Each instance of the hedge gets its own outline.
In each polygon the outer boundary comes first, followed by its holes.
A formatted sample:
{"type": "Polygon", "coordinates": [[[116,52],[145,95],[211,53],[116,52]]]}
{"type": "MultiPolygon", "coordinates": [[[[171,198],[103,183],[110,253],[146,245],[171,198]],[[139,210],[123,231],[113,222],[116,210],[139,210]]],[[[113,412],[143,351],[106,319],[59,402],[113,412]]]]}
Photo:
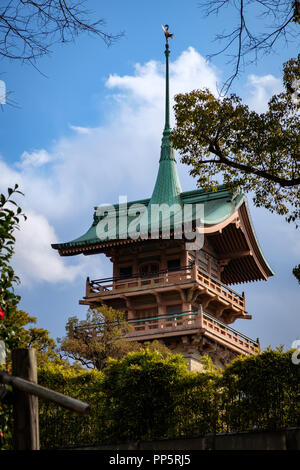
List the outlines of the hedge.
{"type": "Polygon", "coordinates": [[[239,357],[223,370],[215,370],[210,365],[203,373],[188,372],[183,357],[179,355],[171,355],[164,358],[159,352],[151,352],[146,349],[128,355],[120,361],[110,360],[108,367],[101,372],[83,370],[79,371],[50,363],[39,370],[39,384],[87,402],[92,406],[90,416],[83,417],[61,408],[50,402],[39,401],[41,448],[52,448],[109,442],[166,438],[199,435],[211,433],[256,430],[272,430],[300,426],[300,366],[293,364],[291,357],[292,351],[285,352],[268,350],[256,356],[239,357]]]}

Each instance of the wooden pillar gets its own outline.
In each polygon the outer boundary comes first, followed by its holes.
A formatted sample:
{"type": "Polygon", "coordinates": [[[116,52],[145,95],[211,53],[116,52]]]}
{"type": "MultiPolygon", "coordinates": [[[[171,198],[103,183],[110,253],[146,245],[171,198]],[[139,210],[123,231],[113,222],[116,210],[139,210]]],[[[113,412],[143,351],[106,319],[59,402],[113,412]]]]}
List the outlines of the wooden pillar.
{"type": "Polygon", "coordinates": [[[89,296],[91,292],[90,279],[91,278],[87,277],[86,282],[86,297],[88,297],[89,296]]]}
{"type": "Polygon", "coordinates": [[[188,251],[183,248],[181,252],[181,258],[180,256],[181,262],[181,268],[183,268],[187,266],[188,266],[188,251]]]}
{"type": "Polygon", "coordinates": [[[139,274],[138,265],[138,257],[136,256],[134,256],[133,260],[132,269],[132,273],[133,275],[137,275],[139,274]]]}
{"type": "Polygon", "coordinates": [[[192,304],[189,302],[182,302],[182,312],[190,312],[192,309],[192,304]]]}
{"type": "Polygon", "coordinates": [[[118,263],[119,265],[118,261],[119,261],[117,257],[114,257],[113,260],[113,276],[114,278],[119,276],[119,268],[118,263]]]}
{"type": "MultiPolygon", "coordinates": [[[[39,433],[38,404],[38,398],[30,394],[14,389],[14,409],[13,413],[14,421],[14,431],[13,435],[14,445],[14,450],[40,450],[39,433]]],[[[12,375],[37,383],[37,372],[36,353],[35,349],[31,348],[29,349],[17,349],[12,351],[12,375]]]]}
{"type": "Polygon", "coordinates": [[[158,303],[157,306],[158,311],[158,315],[166,315],[166,305],[162,303],[158,303]]]}
{"type": "Polygon", "coordinates": [[[165,250],[161,250],[160,255],[160,271],[164,271],[167,270],[168,266],[167,261],[166,254],[165,250]]]}
{"type": "Polygon", "coordinates": [[[201,303],[198,307],[198,309],[197,322],[200,328],[204,327],[203,326],[203,309],[201,303]]]}

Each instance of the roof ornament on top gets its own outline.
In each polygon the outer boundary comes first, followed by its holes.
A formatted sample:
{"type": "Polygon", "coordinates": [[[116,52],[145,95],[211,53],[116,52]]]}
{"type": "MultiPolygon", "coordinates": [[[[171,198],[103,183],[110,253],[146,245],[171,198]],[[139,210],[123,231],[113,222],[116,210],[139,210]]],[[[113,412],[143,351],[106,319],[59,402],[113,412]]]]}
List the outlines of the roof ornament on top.
{"type": "Polygon", "coordinates": [[[169,25],[165,24],[167,25],[161,25],[163,30],[164,30],[164,32],[166,39],[166,44],[168,44],[168,40],[169,38],[173,38],[174,36],[173,34],[169,32],[169,25]]]}

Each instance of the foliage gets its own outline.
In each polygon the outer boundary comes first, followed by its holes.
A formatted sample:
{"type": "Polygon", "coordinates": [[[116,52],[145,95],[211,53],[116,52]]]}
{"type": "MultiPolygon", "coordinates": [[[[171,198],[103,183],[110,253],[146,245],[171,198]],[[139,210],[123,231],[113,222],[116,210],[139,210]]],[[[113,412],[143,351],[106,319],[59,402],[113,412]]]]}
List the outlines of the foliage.
{"type": "Polygon", "coordinates": [[[21,297],[15,294],[14,288],[15,284],[19,283],[19,279],[15,274],[10,262],[14,252],[15,237],[14,234],[15,230],[19,228],[20,217],[27,218],[22,212],[22,210],[11,197],[17,194],[22,194],[18,189],[18,185],[15,185],[14,188],[8,188],[8,197],[0,193],[0,306],[4,313],[4,319],[0,320],[0,337],[5,343],[8,348],[12,349],[18,346],[21,332],[21,327],[15,320],[17,313],[17,306],[21,297]]]}
{"type": "Polygon", "coordinates": [[[300,425],[299,389],[300,368],[291,361],[292,351],[284,352],[280,349],[273,351],[269,349],[255,356],[238,357],[223,370],[213,368],[210,362],[204,359],[205,368],[203,372],[187,372],[185,361],[181,355],[169,355],[163,358],[162,354],[145,349],[129,354],[120,361],[110,360],[108,366],[103,371],[78,369],[51,362],[39,368],[38,380],[41,385],[89,403],[91,407],[91,414],[86,417],[79,416],[57,406],[53,403],[40,400],[40,421],[41,445],[43,449],[72,445],[147,439],[170,438],[222,432],[257,430],[270,430],[300,425]]]}
{"type": "Polygon", "coordinates": [[[210,368],[202,373],[191,372],[181,379],[176,390],[176,406],[174,410],[175,420],[175,425],[172,433],[174,437],[181,437],[220,432],[223,432],[223,424],[219,412],[221,399],[220,376],[220,370],[210,368]]]}
{"type": "Polygon", "coordinates": [[[52,362],[43,365],[38,371],[38,382],[43,386],[56,391],[88,403],[91,407],[91,413],[87,416],[82,416],[60,407],[54,403],[40,399],[39,402],[39,416],[41,448],[44,449],[55,447],[73,445],[80,443],[85,444],[92,442],[98,442],[105,439],[105,424],[103,421],[103,395],[102,388],[103,376],[102,372],[95,370],[88,371],[83,369],[79,370],[76,367],[63,365],[52,362]]]}
{"type": "Polygon", "coordinates": [[[147,349],[151,352],[155,352],[156,351],[161,354],[164,358],[171,354],[171,350],[162,342],[158,340],[155,340],[151,341],[146,341],[143,343],[135,343],[134,347],[136,351],[147,349]]]}
{"type": "Polygon", "coordinates": [[[286,91],[272,97],[268,104],[268,111],[260,114],[250,110],[239,97],[233,94],[223,99],[217,98],[207,90],[197,90],[184,94],[180,94],[175,97],[175,106],[176,126],[172,134],[173,146],[180,151],[183,162],[193,167],[190,173],[198,179],[198,184],[206,189],[216,189],[219,185],[217,178],[222,171],[224,183],[232,189],[239,186],[246,192],[254,191],[254,202],[256,206],[261,206],[285,216],[288,221],[295,221],[300,218],[300,136],[300,101],[295,100],[288,89],[293,80],[300,78],[300,54],[297,59],[292,59],[284,64],[284,73],[283,80],[286,91]]]}
{"type": "MultiPolygon", "coordinates": [[[[6,450],[12,448],[12,431],[13,423],[12,408],[11,403],[7,402],[5,395],[2,396],[4,386],[8,391],[12,392],[12,387],[5,386],[0,384],[0,395],[2,395],[0,401],[0,449],[6,450]]],[[[4,372],[8,373],[10,369],[6,366],[0,363],[0,372],[4,372]]]]}
{"type": "MultiPolygon", "coordinates": [[[[37,361],[38,366],[43,366],[45,367],[51,363],[57,366],[66,364],[59,357],[55,349],[56,347],[55,341],[49,337],[49,333],[46,329],[32,327],[27,329],[26,326],[30,323],[36,323],[36,318],[21,310],[16,310],[13,315],[9,316],[5,315],[3,320],[0,320],[2,325],[2,330],[4,333],[13,331],[18,333],[14,336],[13,348],[26,348],[33,347],[36,349],[37,361]]],[[[1,447],[1,438],[3,441],[3,449],[10,447],[12,440],[12,408],[11,404],[0,400],[0,449],[1,447]]],[[[9,373],[11,366],[11,355],[9,349],[7,352],[6,366],[1,366],[9,373]]],[[[80,369],[74,367],[75,372],[80,369]]]]}
{"type": "MultiPolygon", "coordinates": [[[[43,328],[39,328],[33,327],[27,328],[28,324],[35,324],[37,320],[36,317],[30,316],[27,312],[17,309],[12,316],[5,315],[2,321],[0,319],[3,333],[5,336],[5,332],[17,331],[19,333],[14,335],[13,348],[36,348],[37,360],[38,365],[51,360],[59,361],[59,357],[56,351],[56,344],[54,339],[49,336],[49,331],[43,328]]],[[[8,358],[8,363],[10,362],[10,358],[8,358]]]]}
{"type": "Polygon", "coordinates": [[[112,440],[150,439],[158,436],[162,437],[167,436],[174,422],[174,409],[176,401],[175,389],[178,382],[187,372],[185,360],[180,355],[168,355],[165,359],[158,351],[151,352],[147,349],[129,354],[120,361],[110,360],[104,372],[103,390],[104,394],[104,404],[111,427],[110,431],[112,440]]]}
{"type": "MultiPolygon", "coordinates": [[[[18,189],[18,184],[13,188],[8,188],[8,195],[0,194],[0,315],[0,340],[4,341],[5,346],[9,353],[12,349],[20,348],[35,347],[37,351],[37,356],[39,364],[52,360],[60,361],[55,350],[55,341],[49,337],[49,332],[44,329],[32,327],[28,329],[24,327],[31,323],[36,323],[36,318],[31,316],[22,310],[18,309],[18,304],[21,298],[14,291],[15,284],[19,283],[19,279],[15,274],[11,264],[11,259],[14,253],[15,237],[15,232],[19,227],[20,216],[26,218],[21,209],[12,197],[18,194],[22,194],[18,189]]],[[[11,407],[8,403],[0,402],[0,448],[1,446],[1,440],[4,440],[4,447],[9,444],[11,437],[11,428],[12,416],[11,407]]],[[[10,358],[8,353],[6,368],[9,372],[10,358]]]]}
{"type": "Polygon", "coordinates": [[[281,347],[274,351],[269,348],[260,355],[237,358],[224,369],[222,381],[223,393],[222,399],[224,414],[227,430],[232,431],[242,431],[260,429],[277,429],[300,425],[300,405],[299,401],[300,385],[300,368],[292,362],[292,351],[283,353],[281,347]]]}
{"type": "Polygon", "coordinates": [[[89,309],[85,320],[80,321],[77,317],[70,317],[66,326],[67,335],[60,341],[60,351],[64,357],[78,361],[86,367],[101,370],[106,366],[109,357],[120,359],[126,355],[129,351],[133,351],[138,347],[136,343],[128,341],[124,336],[130,329],[129,325],[125,319],[124,313],[104,305],[98,308],[89,309]]]}

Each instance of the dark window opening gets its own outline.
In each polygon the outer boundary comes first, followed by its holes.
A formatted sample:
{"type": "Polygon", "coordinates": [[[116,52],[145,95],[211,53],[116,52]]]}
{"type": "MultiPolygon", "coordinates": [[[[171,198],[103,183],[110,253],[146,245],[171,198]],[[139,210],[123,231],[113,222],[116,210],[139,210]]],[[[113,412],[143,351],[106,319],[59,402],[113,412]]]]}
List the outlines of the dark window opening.
{"type": "Polygon", "coordinates": [[[175,259],[173,260],[169,260],[167,264],[168,264],[168,269],[169,271],[176,270],[180,269],[180,259],[175,259]]]}
{"type": "Polygon", "coordinates": [[[167,313],[168,315],[177,314],[181,314],[182,310],[182,308],[181,304],[179,305],[177,305],[167,306],[167,313]]]}
{"type": "Polygon", "coordinates": [[[120,277],[125,278],[131,277],[132,275],[132,267],[130,266],[128,267],[120,267],[120,277]]]}
{"type": "Polygon", "coordinates": [[[141,266],[140,265],[139,271],[141,276],[144,277],[150,277],[156,274],[159,270],[159,265],[156,263],[153,263],[149,264],[145,264],[141,266]]]}

